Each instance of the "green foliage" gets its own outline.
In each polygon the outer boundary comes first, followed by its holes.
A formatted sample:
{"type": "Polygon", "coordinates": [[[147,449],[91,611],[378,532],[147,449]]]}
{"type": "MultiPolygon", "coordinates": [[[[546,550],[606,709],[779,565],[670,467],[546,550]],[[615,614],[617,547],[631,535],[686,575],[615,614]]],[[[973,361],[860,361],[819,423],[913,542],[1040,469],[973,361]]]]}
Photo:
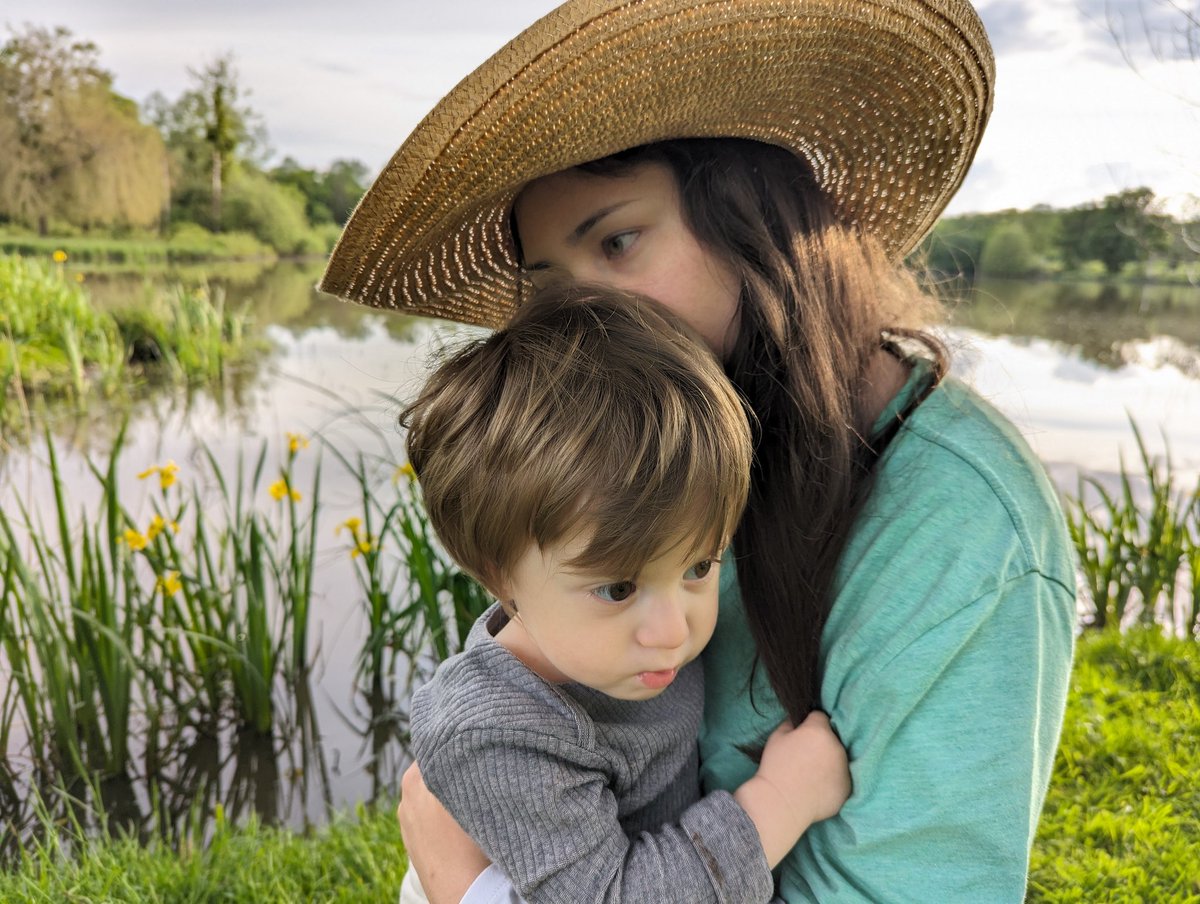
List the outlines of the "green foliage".
{"type": "Polygon", "coordinates": [[[366,189],[367,169],[361,162],[350,160],[336,160],[325,173],[305,168],[288,156],[281,164],[270,171],[271,178],[276,182],[296,188],[305,198],[305,214],[312,224],[334,223],[344,225],[357,202],[366,189]]]}
{"type": "Polygon", "coordinates": [[[157,837],[144,846],[132,838],[106,835],[91,838],[71,826],[47,826],[46,839],[26,853],[14,870],[0,872],[0,899],[11,904],[118,901],[140,904],[233,901],[291,902],[312,901],[351,904],[367,901],[396,901],[407,862],[394,813],[387,807],[372,811],[360,805],[353,814],[338,814],[329,825],[310,835],[300,835],[283,828],[264,827],[254,818],[238,828],[219,815],[206,846],[188,846],[178,853],[157,837]]]}
{"type": "MultiPolygon", "coordinates": [[[[81,286],[64,278],[61,265],[0,255],[0,397],[13,397],[29,393],[70,396],[80,401],[93,386],[105,393],[114,391],[125,365],[124,347],[115,320],[93,308],[81,286]]],[[[8,403],[0,411],[8,411],[8,403]]]]}
{"type": "Polygon", "coordinates": [[[283,255],[315,254],[324,251],[323,242],[311,231],[305,216],[304,199],[297,188],[271,181],[268,177],[256,171],[243,169],[230,183],[225,196],[222,224],[223,228],[250,233],[283,255]]]}
{"type": "Polygon", "coordinates": [[[911,258],[910,264],[942,276],[961,276],[971,282],[978,276],[998,276],[1065,273],[1080,279],[1125,273],[1136,278],[1190,284],[1200,272],[1200,230],[1161,213],[1151,190],[1143,188],[1124,191],[1066,211],[1039,205],[1029,210],[965,215],[941,219],[911,258]],[[1015,237],[1017,231],[1024,232],[1026,241],[1015,237]],[[995,260],[984,261],[987,252],[995,256],[995,260]]]}
{"type": "Polygon", "coordinates": [[[978,274],[986,276],[1011,278],[1028,276],[1037,270],[1037,261],[1030,238],[1024,227],[1018,222],[1012,222],[996,228],[986,237],[979,260],[978,274]]]}
{"type": "Polygon", "coordinates": [[[166,152],[156,130],[140,122],[136,104],[112,92],[112,75],[98,66],[98,49],[90,42],[74,40],[66,28],[49,29],[30,26],[21,34],[15,34],[0,50],[0,178],[0,218],[36,227],[44,235],[51,220],[83,228],[98,227],[124,229],[157,223],[166,198],[166,152]]]}
{"type": "Polygon", "coordinates": [[[1122,626],[1133,600],[1141,604],[1139,620],[1146,625],[1164,622],[1180,635],[1194,636],[1200,616],[1200,484],[1192,491],[1177,489],[1169,453],[1161,464],[1149,455],[1137,425],[1132,423],[1142,472],[1135,478],[1121,462],[1119,493],[1110,493],[1101,482],[1092,478],[1081,479],[1078,496],[1066,500],[1068,526],[1094,607],[1089,626],[1098,629],[1122,626]],[[1142,481],[1150,497],[1147,506],[1139,503],[1134,487],[1142,481]],[[1099,503],[1088,503],[1087,496],[1095,497],[1099,503]]]}
{"type": "Polygon", "coordinates": [[[183,382],[220,380],[231,363],[248,360],[261,346],[247,334],[245,314],[225,310],[222,299],[201,291],[151,299],[140,311],[103,312],[93,305],[82,285],[64,275],[62,262],[52,264],[0,254],[0,424],[16,421],[29,397],[65,398],[80,404],[93,393],[110,395],[127,388],[132,376],[168,378],[183,382]]]}
{"type": "Polygon", "coordinates": [[[1111,276],[1120,273],[1125,264],[1147,259],[1153,253],[1165,250],[1168,244],[1168,219],[1157,212],[1157,203],[1151,190],[1147,188],[1137,188],[1106,196],[1100,204],[1088,204],[1065,211],[1061,245],[1064,259],[1073,266],[1088,260],[1099,260],[1111,276]]]}
{"type": "Polygon", "coordinates": [[[1168,638],[1152,627],[1121,635],[1114,633],[1085,635],[1078,645],[1061,744],[1031,859],[1028,901],[1041,902],[1164,901],[1200,903],[1200,878],[1196,871],[1196,838],[1200,836],[1200,788],[1195,781],[1200,763],[1200,645],[1168,638]]]}

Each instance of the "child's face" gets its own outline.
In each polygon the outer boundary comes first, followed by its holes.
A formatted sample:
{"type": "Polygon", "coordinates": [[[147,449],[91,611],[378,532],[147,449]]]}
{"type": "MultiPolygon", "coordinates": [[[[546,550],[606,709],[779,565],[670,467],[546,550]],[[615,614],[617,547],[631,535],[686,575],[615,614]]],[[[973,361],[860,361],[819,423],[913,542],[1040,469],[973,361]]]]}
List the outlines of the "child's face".
{"type": "Polygon", "coordinates": [[[532,543],[513,569],[509,580],[500,587],[502,598],[515,604],[516,615],[499,634],[497,639],[534,671],[553,683],[578,682],[619,699],[637,700],[655,697],[673,681],[679,669],[699,655],[713,633],[718,609],[719,561],[710,558],[682,561],[682,546],[654,558],[635,576],[579,572],[565,564],[585,549],[587,536],[580,536],[542,549],[532,543]]]}

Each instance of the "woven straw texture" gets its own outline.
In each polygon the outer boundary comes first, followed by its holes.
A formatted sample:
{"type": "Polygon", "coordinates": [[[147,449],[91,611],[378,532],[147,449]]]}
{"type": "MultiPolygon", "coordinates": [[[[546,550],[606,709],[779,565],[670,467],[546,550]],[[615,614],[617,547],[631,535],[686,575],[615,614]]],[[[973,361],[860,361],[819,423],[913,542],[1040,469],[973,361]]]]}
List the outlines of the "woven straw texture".
{"type": "Polygon", "coordinates": [[[844,221],[877,237],[897,261],[919,243],[960,185],[978,145],[992,105],[994,61],[982,24],[966,0],[607,0],[570,0],[524,31],[460,83],[419,124],[366,193],[342,234],[319,286],[323,291],[363,304],[496,327],[505,324],[517,301],[519,272],[508,227],[508,212],[518,191],[531,180],[633,146],[668,138],[734,136],[778,144],[808,158],[844,221]]]}

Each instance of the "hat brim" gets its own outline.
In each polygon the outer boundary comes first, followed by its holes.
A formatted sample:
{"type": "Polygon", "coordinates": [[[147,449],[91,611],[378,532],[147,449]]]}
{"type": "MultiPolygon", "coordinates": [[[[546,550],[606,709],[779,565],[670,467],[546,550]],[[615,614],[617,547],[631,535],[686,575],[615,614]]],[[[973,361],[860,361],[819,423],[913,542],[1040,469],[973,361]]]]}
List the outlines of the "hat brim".
{"type": "Polygon", "coordinates": [[[534,179],[638,145],[674,138],[738,136],[780,145],[807,159],[844,222],[877,238],[896,261],[918,245],[958,188],[978,147],[993,101],[994,60],[981,21],[965,0],[570,0],[525,30],[457,85],[419,124],[373,183],[348,221],[319,285],[320,290],[370,306],[491,326],[504,325],[516,305],[519,271],[507,218],[519,189],[534,179]]]}

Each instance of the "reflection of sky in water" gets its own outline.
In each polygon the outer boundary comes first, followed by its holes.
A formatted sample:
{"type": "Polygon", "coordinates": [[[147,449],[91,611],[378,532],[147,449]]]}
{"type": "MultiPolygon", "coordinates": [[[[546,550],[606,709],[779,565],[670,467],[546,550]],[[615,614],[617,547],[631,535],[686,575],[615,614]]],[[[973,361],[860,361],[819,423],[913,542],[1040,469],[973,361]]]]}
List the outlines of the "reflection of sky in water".
{"type": "Polygon", "coordinates": [[[1019,341],[956,329],[949,335],[954,352],[954,372],[981,392],[1016,423],[1064,490],[1074,491],[1077,472],[1104,476],[1118,472],[1122,456],[1131,470],[1138,470],[1138,453],[1128,418],[1134,418],[1152,455],[1163,453],[1165,434],[1179,478],[1190,486],[1200,477],[1200,373],[1198,352],[1167,338],[1133,343],[1121,350],[1127,364],[1114,369],[1082,359],[1060,344],[1041,339],[1019,341]]]}

